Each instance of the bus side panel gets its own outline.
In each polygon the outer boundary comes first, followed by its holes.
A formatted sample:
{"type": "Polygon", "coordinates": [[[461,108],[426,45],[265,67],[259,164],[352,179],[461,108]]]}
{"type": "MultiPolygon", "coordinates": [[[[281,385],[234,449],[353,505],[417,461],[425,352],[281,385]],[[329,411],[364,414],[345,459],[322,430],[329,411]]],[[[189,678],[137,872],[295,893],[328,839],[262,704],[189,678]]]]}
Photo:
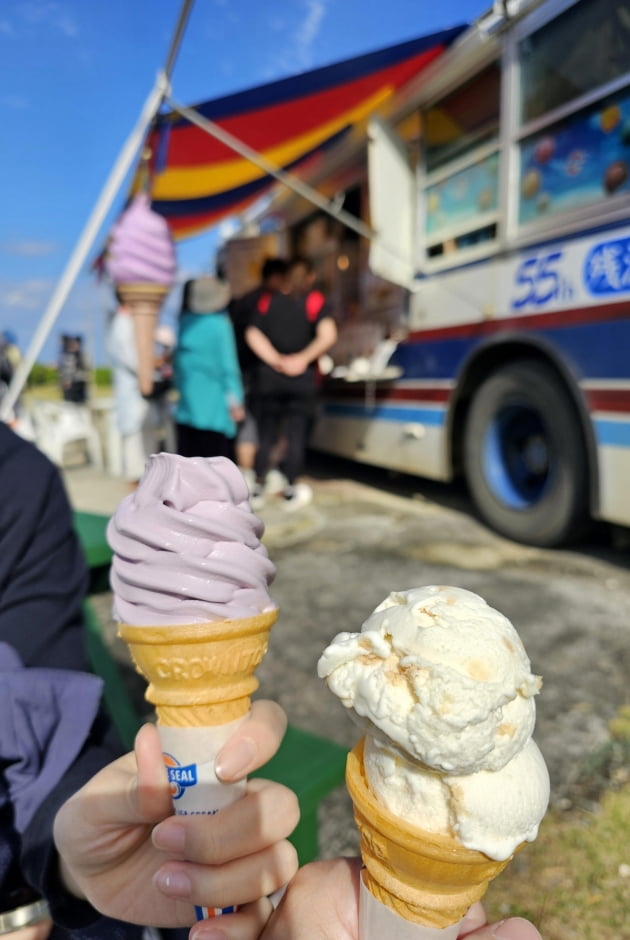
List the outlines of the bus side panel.
{"type": "MultiPolygon", "coordinates": [[[[605,412],[594,412],[593,417],[597,439],[600,486],[600,498],[598,518],[610,522],[630,526],[630,448],[630,421],[617,413],[605,412]]],[[[629,406],[630,411],[630,392],[628,392],[629,406]]]]}
{"type": "Polygon", "coordinates": [[[354,402],[345,397],[336,397],[330,392],[324,400],[311,442],[315,448],[364,463],[445,481],[450,479],[447,455],[446,420],[447,410],[445,405],[437,407],[433,402],[413,404],[381,401],[371,404],[358,397],[354,402]]]}
{"type": "Polygon", "coordinates": [[[451,479],[448,405],[463,369],[479,345],[491,339],[497,350],[505,339],[529,338],[552,352],[552,362],[561,363],[563,377],[571,386],[585,419],[585,432],[595,443],[599,488],[593,501],[598,517],[630,525],[628,484],[630,465],[630,227],[623,227],[548,245],[431,276],[420,284],[413,308],[410,337],[398,347],[390,363],[402,369],[402,379],[384,383],[325,383],[322,417],[316,428],[314,442],[317,448],[368,463],[443,480],[451,479]]]}

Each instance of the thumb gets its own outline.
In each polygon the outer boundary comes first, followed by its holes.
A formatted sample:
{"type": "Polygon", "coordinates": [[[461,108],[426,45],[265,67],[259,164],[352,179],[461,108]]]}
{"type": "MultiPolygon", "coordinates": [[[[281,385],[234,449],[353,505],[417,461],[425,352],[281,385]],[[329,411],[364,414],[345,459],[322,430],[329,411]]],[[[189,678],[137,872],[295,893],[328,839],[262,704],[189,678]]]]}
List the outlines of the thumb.
{"type": "Polygon", "coordinates": [[[482,928],[466,935],[466,940],[542,940],[541,935],[533,924],[521,917],[514,917],[482,928]]]}
{"type": "Polygon", "coordinates": [[[134,747],[137,771],[132,778],[130,795],[133,809],[142,821],[154,823],[172,814],[172,805],[170,789],[157,728],[151,724],[146,724],[141,728],[136,737],[134,747]]]}

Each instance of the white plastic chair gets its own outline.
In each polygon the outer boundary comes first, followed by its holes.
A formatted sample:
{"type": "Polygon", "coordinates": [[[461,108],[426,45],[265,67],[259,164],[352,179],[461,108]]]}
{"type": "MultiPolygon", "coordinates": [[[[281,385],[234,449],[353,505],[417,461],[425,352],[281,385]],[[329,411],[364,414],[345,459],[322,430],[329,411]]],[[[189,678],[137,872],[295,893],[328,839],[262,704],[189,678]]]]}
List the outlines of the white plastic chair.
{"type": "Polygon", "coordinates": [[[98,468],[103,469],[103,457],[100,437],[95,427],[88,407],[67,402],[40,401],[34,404],[32,410],[36,434],[36,443],[45,454],[59,466],[64,466],[64,453],[67,445],[78,442],[83,442],[88,460],[98,468]]]}

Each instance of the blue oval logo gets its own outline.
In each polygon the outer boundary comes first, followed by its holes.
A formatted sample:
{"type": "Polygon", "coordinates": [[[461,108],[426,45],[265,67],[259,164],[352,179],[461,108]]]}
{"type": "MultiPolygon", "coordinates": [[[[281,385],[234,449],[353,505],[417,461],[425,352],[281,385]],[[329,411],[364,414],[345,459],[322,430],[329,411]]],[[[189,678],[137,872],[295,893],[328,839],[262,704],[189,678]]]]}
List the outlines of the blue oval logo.
{"type": "Polygon", "coordinates": [[[630,291],[630,238],[624,238],[598,244],[587,255],[584,265],[584,282],[590,293],[597,295],[607,295],[630,291]]]}

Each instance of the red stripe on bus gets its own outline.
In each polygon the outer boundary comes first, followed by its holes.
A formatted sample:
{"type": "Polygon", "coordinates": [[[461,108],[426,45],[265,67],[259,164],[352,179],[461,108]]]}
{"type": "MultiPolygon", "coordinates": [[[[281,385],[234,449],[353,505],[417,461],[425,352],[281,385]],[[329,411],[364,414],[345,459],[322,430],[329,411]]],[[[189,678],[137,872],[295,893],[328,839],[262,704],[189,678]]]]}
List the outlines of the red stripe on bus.
{"type": "Polygon", "coordinates": [[[590,411],[630,412],[630,389],[584,389],[584,394],[590,411]]]}
{"type": "Polygon", "coordinates": [[[630,319],[630,301],[626,301],[585,308],[575,308],[541,314],[532,314],[479,321],[457,325],[410,332],[406,342],[418,342],[442,339],[471,338],[508,330],[528,329],[541,330],[599,322],[605,320],[630,319]]]}

